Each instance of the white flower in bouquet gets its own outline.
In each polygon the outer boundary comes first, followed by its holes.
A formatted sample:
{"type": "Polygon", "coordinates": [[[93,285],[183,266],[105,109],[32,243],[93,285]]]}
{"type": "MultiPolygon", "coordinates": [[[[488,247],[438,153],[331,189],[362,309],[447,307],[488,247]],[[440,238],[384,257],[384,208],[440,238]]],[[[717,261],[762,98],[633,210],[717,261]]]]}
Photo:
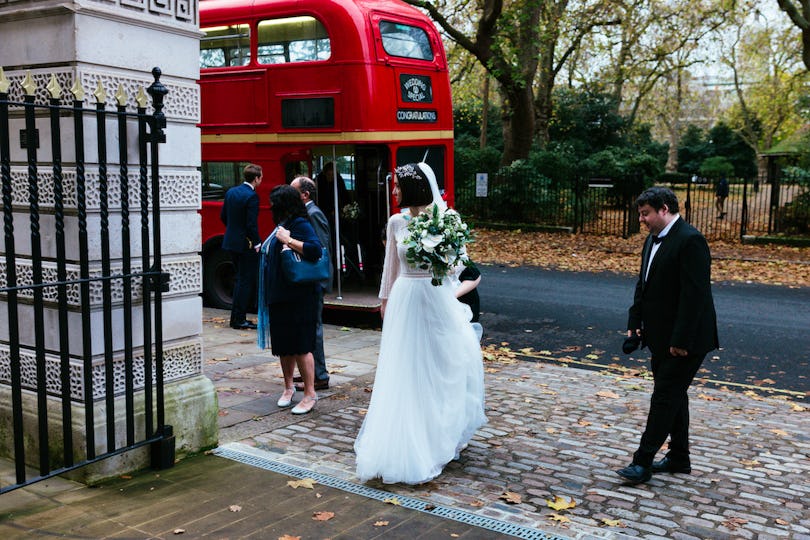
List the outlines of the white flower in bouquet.
{"type": "Polygon", "coordinates": [[[431,208],[410,219],[407,226],[408,232],[404,240],[407,247],[406,258],[409,263],[421,269],[430,271],[432,278],[431,283],[436,286],[441,285],[443,278],[448,275],[457,264],[467,260],[466,245],[472,241],[472,235],[469,229],[456,211],[451,209],[442,210],[435,205],[431,208]]]}

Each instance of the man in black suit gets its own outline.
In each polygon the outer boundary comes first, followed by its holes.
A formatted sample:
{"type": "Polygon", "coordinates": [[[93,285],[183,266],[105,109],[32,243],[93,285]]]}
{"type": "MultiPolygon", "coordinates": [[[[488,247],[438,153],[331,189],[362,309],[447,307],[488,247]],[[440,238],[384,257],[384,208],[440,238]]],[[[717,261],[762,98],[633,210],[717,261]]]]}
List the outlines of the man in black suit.
{"type": "MultiPolygon", "coordinates": [[[[329,247],[330,243],[330,229],[326,216],[314,201],[317,195],[317,186],[313,180],[305,176],[298,176],[291,183],[301,194],[301,198],[305,205],[311,223],[322,246],[326,248],[327,254],[331,259],[329,247]]],[[[324,390],[329,388],[329,373],[326,367],[323,340],[323,326],[322,322],[323,296],[325,292],[330,292],[332,286],[333,264],[329,265],[329,278],[322,281],[320,291],[317,323],[315,348],[313,352],[315,371],[315,390],[324,390]]],[[[303,390],[303,380],[299,377],[295,377],[297,389],[303,390]]]]}
{"type": "Polygon", "coordinates": [[[679,216],[677,198],[669,188],[653,187],[643,192],[636,201],[640,222],[644,223],[651,233],[645,241],[640,272],[628,320],[628,340],[640,337],[641,345],[650,348],[654,385],[646,427],[630,465],[616,472],[629,483],[636,484],[650,480],[652,472],[689,473],[691,469],[688,442],[689,413],[687,391],[706,354],[719,347],[715,312],[710,283],[711,256],[708,245],[703,235],[679,216]],[[655,455],[669,436],[669,452],[662,460],[653,462],[655,455]]]}
{"type": "Polygon", "coordinates": [[[256,329],[256,324],[246,319],[247,310],[252,304],[256,294],[258,266],[258,255],[261,245],[258,229],[258,220],[259,198],[256,191],[262,180],[262,169],[259,165],[249,164],[243,169],[243,184],[231,188],[227,191],[221,213],[221,219],[226,227],[222,248],[229,251],[236,271],[233,292],[230,326],[235,329],[256,329]]]}

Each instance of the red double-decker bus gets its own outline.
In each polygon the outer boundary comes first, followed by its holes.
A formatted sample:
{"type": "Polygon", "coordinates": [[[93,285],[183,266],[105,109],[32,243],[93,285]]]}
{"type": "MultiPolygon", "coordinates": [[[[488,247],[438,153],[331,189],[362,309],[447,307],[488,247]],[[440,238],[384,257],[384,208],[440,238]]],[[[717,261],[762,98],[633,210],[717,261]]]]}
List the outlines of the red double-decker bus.
{"type": "Polygon", "coordinates": [[[247,162],[263,166],[264,178],[260,188],[260,234],[268,235],[273,225],[268,207],[271,188],[301,173],[318,180],[318,204],[328,215],[336,245],[335,254],[339,280],[335,291],[325,298],[326,305],[358,303],[350,294],[360,286],[372,291],[380,284],[385,223],[394,209],[387,177],[398,164],[421,161],[430,164],[452,205],[453,135],[451,95],[444,48],[434,25],[423,13],[398,0],[204,0],[200,2],[201,39],[200,68],[203,204],[201,209],[205,296],[210,306],[229,306],[233,272],[228,256],[220,250],[224,227],[219,217],[225,190],[241,182],[241,170],[247,162]]]}

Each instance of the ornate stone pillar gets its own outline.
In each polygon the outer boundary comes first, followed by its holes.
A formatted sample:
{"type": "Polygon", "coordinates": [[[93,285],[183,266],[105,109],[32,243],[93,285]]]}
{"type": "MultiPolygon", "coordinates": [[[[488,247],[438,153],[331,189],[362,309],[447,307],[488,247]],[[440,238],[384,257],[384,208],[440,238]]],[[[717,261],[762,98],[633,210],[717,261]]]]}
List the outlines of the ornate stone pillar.
{"type": "MultiPolygon", "coordinates": [[[[107,109],[115,112],[116,100],[134,112],[140,91],[153,83],[152,68],[158,65],[162,71],[161,82],[169,89],[164,101],[166,143],[160,145],[160,183],[162,267],[171,276],[168,292],[163,293],[163,335],[166,423],[173,426],[179,455],[217,444],[217,409],[215,388],[203,374],[201,342],[202,320],[199,206],[201,202],[199,128],[199,46],[197,0],[0,0],[0,64],[9,82],[10,100],[23,101],[22,81],[30,72],[39,101],[46,103],[49,97],[46,87],[53,76],[62,89],[83,88],[85,107],[94,108],[100,91],[110,97],[107,109]]],[[[83,426],[84,374],[78,292],[69,293],[71,396],[75,398],[72,422],[77,458],[84,456],[82,434],[93,429],[98,450],[104,452],[105,427],[101,425],[105,403],[104,332],[100,285],[92,288],[90,302],[92,307],[93,397],[98,410],[96,426],[83,426]]],[[[11,175],[14,186],[16,269],[19,284],[31,279],[31,246],[27,236],[27,163],[15,128],[11,130],[11,175]]],[[[99,180],[94,129],[85,130],[88,232],[91,274],[100,272],[102,252],[99,236],[99,180]]],[[[65,228],[68,281],[79,277],[75,156],[66,148],[63,153],[65,228]]],[[[57,247],[53,235],[53,192],[48,150],[42,149],[38,174],[41,195],[43,272],[55,282],[57,247]]],[[[115,368],[116,442],[124,440],[123,409],[123,293],[121,281],[112,281],[112,346],[115,368]]],[[[33,313],[21,294],[19,337],[24,389],[38,386],[32,372],[35,352],[33,313]]],[[[79,470],[75,476],[89,481],[147,465],[149,453],[144,447],[79,470]]],[[[120,241],[121,203],[117,163],[110,161],[109,219],[111,224],[110,263],[114,273],[121,265],[122,254],[120,241]]],[[[9,327],[0,322],[0,423],[8,420],[9,327]]],[[[59,395],[59,332],[49,332],[45,337],[49,393],[59,395]]],[[[132,322],[136,362],[143,349],[139,291],[131,295],[136,312],[132,322]]],[[[26,422],[35,421],[36,411],[33,394],[24,393],[26,422]]],[[[45,327],[57,328],[57,311],[51,303],[45,310],[45,327]]],[[[140,237],[132,236],[133,272],[139,271],[140,237]]],[[[131,167],[128,177],[130,193],[138,194],[138,167],[131,167]]],[[[0,433],[0,454],[9,455],[8,431],[0,433]]],[[[51,448],[55,447],[62,427],[51,423],[51,448]]],[[[135,403],[136,425],[143,424],[143,403],[135,403]]],[[[116,149],[117,133],[107,130],[107,147],[116,149]]],[[[136,367],[136,387],[143,387],[144,369],[136,367]]],[[[137,136],[131,136],[128,152],[137,157],[137,136]]],[[[39,126],[39,140],[48,141],[47,127],[39,126]]],[[[49,406],[58,411],[61,404],[51,395],[49,406]]],[[[0,277],[8,272],[0,256],[0,277]]],[[[74,98],[65,91],[65,105],[74,98]]]]}

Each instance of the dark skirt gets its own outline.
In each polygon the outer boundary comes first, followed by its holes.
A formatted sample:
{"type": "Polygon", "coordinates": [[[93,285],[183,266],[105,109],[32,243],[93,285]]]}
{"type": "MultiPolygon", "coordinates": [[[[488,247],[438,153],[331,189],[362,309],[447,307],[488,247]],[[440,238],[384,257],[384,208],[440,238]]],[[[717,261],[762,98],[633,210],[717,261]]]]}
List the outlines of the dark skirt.
{"type": "Polygon", "coordinates": [[[302,295],[301,301],[294,302],[279,302],[269,305],[269,315],[270,321],[269,328],[272,353],[277,356],[299,355],[313,352],[315,348],[317,324],[317,296],[302,295]]]}

